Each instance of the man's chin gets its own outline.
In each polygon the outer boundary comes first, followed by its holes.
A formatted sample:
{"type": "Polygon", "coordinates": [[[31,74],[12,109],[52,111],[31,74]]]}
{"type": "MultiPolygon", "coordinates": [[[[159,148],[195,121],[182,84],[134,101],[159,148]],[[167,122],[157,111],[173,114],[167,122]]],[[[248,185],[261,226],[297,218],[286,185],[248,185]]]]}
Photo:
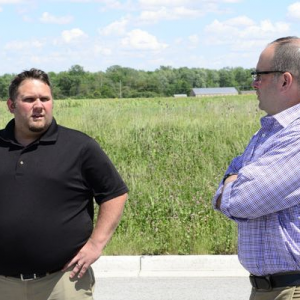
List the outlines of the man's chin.
{"type": "Polygon", "coordinates": [[[36,133],[40,133],[46,130],[45,127],[35,127],[31,126],[30,128],[29,126],[29,130],[32,132],[36,133]]]}
{"type": "Polygon", "coordinates": [[[41,133],[47,130],[50,125],[46,124],[34,124],[30,126],[29,125],[29,129],[31,132],[40,133],[41,133]]]}

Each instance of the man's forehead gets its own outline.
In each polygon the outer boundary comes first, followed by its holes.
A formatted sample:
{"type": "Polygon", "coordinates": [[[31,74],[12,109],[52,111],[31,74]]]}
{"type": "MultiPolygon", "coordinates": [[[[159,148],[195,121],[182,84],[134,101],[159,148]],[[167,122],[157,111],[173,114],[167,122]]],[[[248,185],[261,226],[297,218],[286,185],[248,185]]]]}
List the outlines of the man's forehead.
{"type": "Polygon", "coordinates": [[[34,93],[37,91],[50,92],[50,87],[45,83],[43,81],[37,80],[25,79],[20,85],[18,89],[18,91],[20,94],[25,93],[34,93]]]}
{"type": "Polygon", "coordinates": [[[22,101],[22,100],[32,98],[34,99],[41,98],[39,99],[44,98],[52,99],[52,95],[50,91],[45,92],[35,91],[37,92],[26,90],[28,91],[22,91],[22,90],[17,93],[16,100],[18,100],[18,99],[22,101]]]}
{"type": "Polygon", "coordinates": [[[262,70],[262,68],[267,68],[271,66],[271,62],[274,54],[274,48],[273,46],[269,46],[263,50],[259,58],[257,65],[257,70],[263,71],[262,70]]]}
{"type": "Polygon", "coordinates": [[[19,86],[19,87],[26,86],[39,86],[44,85],[49,87],[46,83],[41,80],[37,79],[33,79],[30,78],[23,80],[19,86]]]}

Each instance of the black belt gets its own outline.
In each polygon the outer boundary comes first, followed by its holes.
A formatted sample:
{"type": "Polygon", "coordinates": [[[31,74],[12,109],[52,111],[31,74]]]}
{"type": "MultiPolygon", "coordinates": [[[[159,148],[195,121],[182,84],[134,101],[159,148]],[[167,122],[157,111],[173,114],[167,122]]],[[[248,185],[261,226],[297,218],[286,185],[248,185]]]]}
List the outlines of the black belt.
{"type": "Polygon", "coordinates": [[[53,273],[60,271],[62,269],[57,269],[52,271],[44,273],[31,273],[25,274],[7,275],[3,275],[6,277],[11,277],[21,279],[23,281],[29,281],[42,278],[53,273]]]}
{"type": "Polygon", "coordinates": [[[291,286],[300,286],[300,273],[287,273],[285,274],[274,274],[266,276],[256,276],[251,274],[250,277],[250,281],[253,288],[267,290],[272,290],[272,288],[291,286]]]}

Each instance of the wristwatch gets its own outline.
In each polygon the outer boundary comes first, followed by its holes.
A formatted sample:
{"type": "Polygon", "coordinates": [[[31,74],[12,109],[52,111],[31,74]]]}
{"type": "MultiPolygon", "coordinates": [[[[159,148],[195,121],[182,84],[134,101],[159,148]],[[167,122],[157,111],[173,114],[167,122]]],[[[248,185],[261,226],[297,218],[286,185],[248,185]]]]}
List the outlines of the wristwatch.
{"type": "Polygon", "coordinates": [[[223,178],[222,183],[224,184],[226,179],[231,176],[233,175],[237,175],[237,173],[230,173],[226,174],[223,178]]]}

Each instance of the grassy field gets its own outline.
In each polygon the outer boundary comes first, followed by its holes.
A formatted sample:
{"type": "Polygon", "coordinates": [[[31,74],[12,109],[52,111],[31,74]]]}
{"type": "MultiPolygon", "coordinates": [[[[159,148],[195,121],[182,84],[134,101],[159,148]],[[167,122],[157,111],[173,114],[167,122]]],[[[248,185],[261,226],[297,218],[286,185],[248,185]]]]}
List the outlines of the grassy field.
{"type": "MultiPolygon", "coordinates": [[[[83,131],[95,138],[113,161],[130,189],[129,197],[121,223],[105,252],[110,255],[165,254],[227,254],[236,253],[236,242],[237,236],[235,224],[213,210],[211,206],[211,199],[226,169],[232,158],[242,152],[252,135],[259,127],[259,119],[262,115],[257,106],[256,95],[206,98],[121,99],[77,100],[55,101],[55,117],[60,124],[83,131]]],[[[12,116],[7,111],[4,101],[0,105],[0,124],[2,128],[12,116]]]]}

